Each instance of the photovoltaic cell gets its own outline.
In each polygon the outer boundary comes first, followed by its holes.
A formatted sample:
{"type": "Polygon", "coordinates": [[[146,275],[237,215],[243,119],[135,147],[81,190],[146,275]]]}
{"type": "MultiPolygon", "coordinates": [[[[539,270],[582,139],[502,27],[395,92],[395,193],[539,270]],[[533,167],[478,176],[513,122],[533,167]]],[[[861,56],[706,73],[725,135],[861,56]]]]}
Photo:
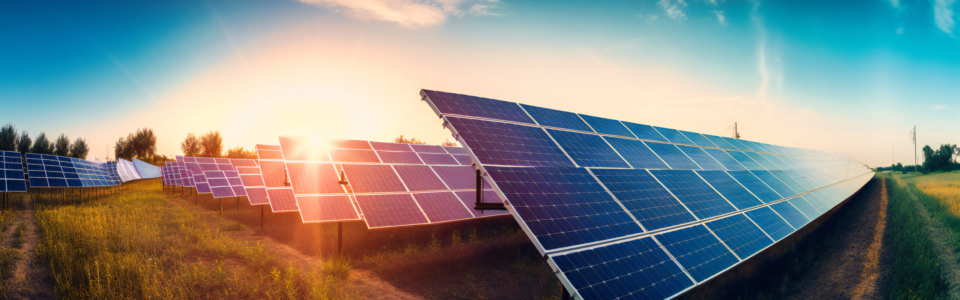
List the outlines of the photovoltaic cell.
{"type": "Polygon", "coordinates": [[[377,195],[357,195],[356,198],[358,204],[364,215],[364,218],[369,228],[375,228],[429,223],[426,218],[410,194],[379,194],[377,195]]]}
{"type": "MultiPolygon", "coordinates": [[[[476,190],[476,176],[475,169],[470,166],[431,166],[431,167],[448,187],[453,190],[460,190],[469,189],[476,190]]],[[[490,184],[485,179],[483,188],[485,190],[491,188],[490,184]]]]}
{"type": "Polygon", "coordinates": [[[448,153],[456,155],[469,155],[470,153],[468,149],[461,147],[443,147],[448,153]]]}
{"type": "Polygon", "coordinates": [[[579,166],[586,167],[630,168],[611,147],[600,136],[548,129],[549,133],[566,152],[579,166]]]}
{"type": "Polygon", "coordinates": [[[371,193],[394,192],[406,192],[403,184],[391,166],[387,165],[343,165],[342,167],[345,173],[350,186],[355,193],[371,193]]]}
{"type": "Polygon", "coordinates": [[[780,240],[792,233],[794,230],[785,220],[778,215],[769,207],[764,207],[762,208],[745,212],[746,215],[758,225],[765,232],[776,241],[780,240]]]}
{"type": "Polygon", "coordinates": [[[766,170],[766,169],[742,152],[738,151],[725,151],[748,170],[766,170]]]}
{"type": "Polygon", "coordinates": [[[261,187],[257,188],[246,188],[245,191],[247,194],[248,199],[251,205],[266,205],[270,203],[268,197],[266,188],[261,187]]]}
{"type": "Polygon", "coordinates": [[[620,121],[616,120],[580,114],[581,117],[598,133],[621,136],[625,137],[636,138],[620,121]]]}
{"type": "Polygon", "coordinates": [[[804,199],[803,197],[796,197],[787,201],[803,213],[808,219],[813,220],[817,218],[820,214],[818,210],[804,199]]]}
{"type": "Polygon", "coordinates": [[[776,170],[774,171],[768,171],[772,174],[785,184],[792,190],[796,192],[797,194],[804,193],[809,190],[795,180],[785,172],[780,170],[776,170]]]}
{"type": "Polygon", "coordinates": [[[741,259],[745,259],[765,248],[773,243],[773,240],[769,237],[755,224],[749,219],[741,214],[731,216],[706,223],[706,226],[712,231],[741,259]]]}
{"type": "Polygon", "coordinates": [[[806,200],[806,201],[815,207],[820,214],[821,214],[827,211],[832,206],[829,206],[820,200],[818,196],[812,193],[801,196],[806,200]]]}
{"type": "Polygon", "coordinates": [[[695,163],[674,145],[650,142],[644,142],[648,146],[672,169],[692,170],[700,169],[695,163]]]}
{"type": "Polygon", "coordinates": [[[653,126],[628,122],[622,122],[635,136],[641,139],[657,141],[667,142],[669,141],[653,128],[653,126]]]}
{"type": "Polygon", "coordinates": [[[694,145],[706,147],[717,147],[716,145],[702,135],[701,134],[687,131],[678,131],[691,141],[694,145]]]}
{"type": "Polygon", "coordinates": [[[670,142],[675,143],[681,144],[694,145],[693,142],[681,134],[678,130],[674,129],[658,127],[654,126],[655,129],[670,142]]]}
{"type": "Polygon", "coordinates": [[[644,229],[649,231],[697,220],[686,208],[645,170],[601,169],[591,170],[600,181],[615,197],[640,222],[644,229]]]}
{"type": "Polygon", "coordinates": [[[423,164],[419,157],[416,153],[412,152],[405,152],[383,151],[377,151],[383,163],[392,164],[423,164]]]}
{"type": "Polygon", "coordinates": [[[258,158],[262,160],[266,159],[273,160],[278,160],[283,159],[283,156],[281,151],[277,150],[257,150],[258,158]]]}
{"type": "Polygon", "coordinates": [[[409,152],[413,152],[413,150],[409,144],[396,143],[374,142],[369,142],[375,150],[382,151],[380,150],[387,151],[396,151],[409,152]]]}
{"type": "Polygon", "coordinates": [[[340,179],[338,173],[332,164],[308,163],[287,163],[286,166],[288,172],[291,185],[295,194],[299,195],[312,194],[338,194],[345,193],[344,189],[339,183],[340,179]]]}
{"type": "Polygon", "coordinates": [[[603,137],[633,168],[654,169],[664,169],[669,168],[660,158],[641,141],[611,137],[603,137]]]}
{"type": "Polygon", "coordinates": [[[749,171],[728,171],[729,174],[761,200],[765,203],[767,203],[781,199],[786,197],[782,197],[749,171]]]}
{"type": "Polygon", "coordinates": [[[803,215],[798,209],[793,206],[788,202],[780,202],[769,206],[793,227],[797,229],[801,228],[803,226],[810,221],[810,220],[803,215]]]}
{"type": "Polygon", "coordinates": [[[690,210],[700,219],[707,218],[735,211],[736,209],[728,202],[723,198],[692,170],[651,170],[649,171],[690,210]]]}
{"type": "Polygon", "coordinates": [[[569,129],[590,132],[594,132],[577,114],[568,112],[521,104],[521,105],[540,125],[545,126],[569,129]]]}
{"type": "Polygon", "coordinates": [[[360,140],[352,140],[334,139],[332,140],[327,140],[328,144],[330,144],[331,148],[346,149],[371,150],[373,149],[368,141],[360,140]]]}
{"type": "Polygon", "coordinates": [[[726,269],[739,261],[703,224],[678,230],[665,233],[655,237],[676,259],[680,264],[696,281],[701,282],[726,269]]]}
{"type": "Polygon", "coordinates": [[[706,170],[724,170],[725,168],[718,162],[705,152],[704,152],[703,148],[681,145],[676,145],[679,149],[691,159],[698,164],[700,168],[706,170]]]}
{"type": "Polygon", "coordinates": [[[337,162],[355,162],[378,163],[381,161],[377,156],[376,152],[372,150],[339,149],[330,149],[328,150],[331,160],[337,162]]]}
{"type": "Polygon", "coordinates": [[[756,162],[760,164],[764,169],[769,170],[779,170],[779,167],[766,159],[760,153],[752,152],[744,152],[744,153],[756,162]]]}
{"type": "Polygon", "coordinates": [[[421,153],[420,153],[418,154],[425,164],[432,165],[459,165],[459,163],[452,155],[446,154],[421,153]]]}
{"type": "Polygon", "coordinates": [[[526,113],[522,110],[518,104],[504,101],[466,95],[440,92],[428,90],[422,90],[421,95],[429,98],[439,112],[445,114],[453,114],[503,120],[516,122],[533,123],[526,113]]]}
{"type": "Polygon", "coordinates": [[[724,171],[697,171],[697,173],[722,195],[734,205],[737,209],[743,209],[764,204],[757,197],[752,194],[732,177],[724,171]]]}
{"type": "Polygon", "coordinates": [[[415,144],[411,144],[410,146],[415,152],[420,153],[436,153],[447,154],[447,153],[443,148],[443,147],[436,145],[427,145],[415,144]]]}
{"type": "Polygon", "coordinates": [[[498,167],[487,167],[487,171],[496,182],[522,220],[529,228],[544,249],[552,249],[591,242],[599,241],[641,232],[640,227],[585,169],[564,167],[513,168],[498,167]]]}
{"type": "Polygon", "coordinates": [[[274,161],[260,161],[262,175],[265,183],[266,187],[285,187],[287,182],[285,167],[284,162],[274,161]]]}
{"type": "Polygon", "coordinates": [[[446,186],[434,172],[430,166],[422,165],[410,165],[408,166],[394,166],[395,169],[404,183],[410,191],[430,191],[447,190],[446,186]]]}
{"type": "Polygon", "coordinates": [[[574,166],[568,158],[544,131],[538,128],[502,123],[446,117],[450,124],[465,141],[482,164],[526,166],[574,166]]]}
{"type": "Polygon", "coordinates": [[[718,136],[710,135],[706,134],[702,134],[704,137],[713,143],[719,148],[727,149],[732,150],[736,150],[736,148],[731,145],[726,141],[722,138],[718,136]]]}
{"type": "Polygon", "coordinates": [[[666,299],[691,287],[695,284],[656,243],[652,238],[647,237],[602,247],[550,257],[558,268],[576,289],[582,299],[666,299]]]}
{"type": "Polygon", "coordinates": [[[768,171],[751,171],[754,175],[762,181],[768,186],[779,194],[783,198],[789,198],[798,194],[790,188],[771,173],[768,171]]]}
{"type": "Polygon", "coordinates": [[[451,221],[471,218],[474,216],[467,209],[457,196],[452,192],[439,192],[437,193],[418,193],[413,195],[416,200],[431,223],[451,221]]]}
{"type": "Polygon", "coordinates": [[[274,212],[278,212],[299,211],[296,198],[292,189],[267,189],[268,199],[270,203],[271,209],[274,212]]]}
{"type": "Polygon", "coordinates": [[[726,142],[733,147],[732,150],[749,150],[748,148],[744,146],[736,139],[731,138],[727,137],[720,137],[726,142]]]}
{"type": "Polygon", "coordinates": [[[309,161],[330,161],[330,158],[325,150],[325,147],[318,141],[313,141],[307,138],[301,137],[283,136],[279,138],[281,150],[284,160],[309,161]]]}
{"type": "Polygon", "coordinates": [[[350,220],[359,220],[360,218],[355,209],[348,195],[326,195],[324,196],[296,196],[301,217],[304,223],[323,222],[350,220]]]}
{"type": "MultiPolygon", "coordinates": [[[[479,210],[475,209],[476,197],[476,191],[459,191],[454,193],[459,198],[475,217],[480,217],[504,215],[509,215],[509,212],[502,210],[479,210]]],[[[502,201],[498,195],[493,191],[489,190],[485,190],[483,193],[483,203],[502,203],[502,201]]]]}
{"type": "Polygon", "coordinates": [[[467,166],[472,165],[472,158],[468,155],[453,155],[457,162],[461,165],[463,165],[467,166]]]}

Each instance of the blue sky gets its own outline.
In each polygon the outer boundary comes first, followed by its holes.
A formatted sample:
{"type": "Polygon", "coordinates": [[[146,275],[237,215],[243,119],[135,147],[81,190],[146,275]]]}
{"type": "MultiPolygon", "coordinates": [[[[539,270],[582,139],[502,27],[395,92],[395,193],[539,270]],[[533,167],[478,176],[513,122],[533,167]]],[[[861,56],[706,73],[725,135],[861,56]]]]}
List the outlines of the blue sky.
{"type": "Polygon", "coordinates": [[[144,125],[156,129],[161,154],[179,154],[179,143],[186,134],[220,130],[227,146],[276,143],[276,136],[290,134],[389,141],[400,133],[438,143],[449,136],[416,93],[423,88],[465,93],[711,134],[728,134],[727,126],[737,121],[744,138],[784,145],[844,152],[872,166],[913,160],[908,131],[916,124],[921,144],[957,143],[960,136],[960,54],[954,1],[604,1],[418,0],[270,0],[232,1],[105,1],[78,3],[74,1],[15,2],[0,10],[0,67],[0,123],[12,123],[34,135],[40,132],[86,138],[92,145],[92,156],[103,157],[116,139],[144,125]]]}

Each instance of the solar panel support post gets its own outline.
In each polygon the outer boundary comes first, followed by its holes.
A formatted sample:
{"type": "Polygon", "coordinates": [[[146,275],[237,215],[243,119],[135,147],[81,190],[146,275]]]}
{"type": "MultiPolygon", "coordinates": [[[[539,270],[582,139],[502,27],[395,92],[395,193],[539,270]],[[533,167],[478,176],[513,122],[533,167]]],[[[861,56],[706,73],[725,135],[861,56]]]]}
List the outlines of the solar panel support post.
{"type": "Polygon", "coordinates": [[[477,169],[476,172],[476,197],[475,208],[482,212],[485,210],[506,210],[506,209],[503,203],[487,203],[483,202],[483,179],[481,170],[477,169]]]}

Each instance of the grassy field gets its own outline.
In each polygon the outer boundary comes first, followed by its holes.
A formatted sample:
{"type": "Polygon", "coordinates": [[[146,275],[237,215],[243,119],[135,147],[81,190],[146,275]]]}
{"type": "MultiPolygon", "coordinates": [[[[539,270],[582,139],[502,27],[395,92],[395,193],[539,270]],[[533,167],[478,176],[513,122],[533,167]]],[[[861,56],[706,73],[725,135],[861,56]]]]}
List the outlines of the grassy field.
{"type": "MultiPolygon", "coordinates": [[[[926,223],[917,208],[911,195],[916,193],[913,188],[902,184],[901,179],[887,175],[878,176],[888,182],[888,214],[889,218],[888,227],[890,246],[894,254],[889,288],[888,293],[890,299],[941,299],[946,297],[946,285],[942,267],[934,250],[934,245],[929,236],[926,223]]],[[[924,202],[935,204],[935,200],[927,198],[924,202]]]]}
{"type": "Polygon", "coordinates": [[[343,261],[331,260],[315,271],[303,272],[279,260],[263,249],[261,245],[231,238],[218,229],[211,229],[197,212],[170,204],[161,194],[159,185],[143,185],[120,194],[80,204],[60,205],[53,201],[36,204],[36,218],[43,235],[37,250],[41,260],[49,266],[53,277],[56,297],[64,299],[97,298],[102,299],[164,299],[177,298],[206,299],[340,299],[353,297],[348,284],[343,284],[349,272],[349,265],[343,261]]]}

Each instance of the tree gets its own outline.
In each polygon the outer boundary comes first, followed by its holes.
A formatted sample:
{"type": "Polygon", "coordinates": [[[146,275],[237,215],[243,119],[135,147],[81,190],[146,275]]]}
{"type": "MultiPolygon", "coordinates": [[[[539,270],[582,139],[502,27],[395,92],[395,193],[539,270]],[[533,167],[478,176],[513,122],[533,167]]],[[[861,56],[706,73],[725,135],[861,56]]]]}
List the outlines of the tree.
{"type": "Polygon", "coordinates": [[[400,137],[395,138],[393,142],[396,143],[417,144],[425,144],[427,143],[423,141],[416,138],[405,139],[403,135],[398,136],[400,137]]]}
{"type": "Polygon", "coordinates": [[[29,135],[27,131],[23,131],[18,141],[17,147],[17,151],[18,151],[23,155],[24,155],[29,152],[32,144],[32,140],[29,135]]]}
{"type": "Polygon", "coordinates": [[[145,161],[155,161],[157,156],[156,151],[156,137],[152,129],[144,127],[145,128],[138,129],[135,133],[131,133],[125,138],[120,138],[115,145],[115,155],[119,160],[120,158],[129,160],[136,158],[145,161]]]}
{"type": "Polygon", "coordinates": [[[0,128],[0,151],[16,151],[18,137],[16,128],[12,124],[8,124],[0,128]]]}
{"type": "MultiPolygon", "coordinates": [[[[130,149],[131,149],[128,145],[127,139],[120,137],[115,144],[115,159],[119,160],[121,158],[125,159],[129,159],[130,155],[130,149]]],[[[131,134],[128,138],[133,136],[131,134]]]]}
{"type": "Polygon", "coordinates": [[[246,150],[242,147],[238,146],[228,150],[226,156],[227,158],[248,159],[258,159],[257,153],[253,150],[246,150]]]}
{"type": "Polygon", "coordinates": [[[59,156],[68,157],[70,154],[70,143],[69,139],[65,134],[61,134],[57,139],[54,144],[54,154],[59,156]]]}
{"type": "Polygon", "coordinates": [[[448,147],[456,147],[458,146],[456,142],[453,142],[448,139],[445,139],[445,141],[441,143],[441,146],[448,147]]]}
{"type": "Polygon", "coordinates": [[[190,157],[195,157],[201,154],[201,148],[200,141],[193,133],[189,133],[185,139],[181,144],[181,149],[184,155],[190,157]]]}
{"type": "Polygon", "coordinates": [[[87,144],[83,138],[77,138],[74,142],[70,148],[70,157],[81,159],[86,159],[89,152],[89,148],[87,144]]]}
{"type": "Polygon", "coordinates": [[[54,150],[52,145],[43,132],[39,134],[34,142],[30,152],[40,154],[53,154],[54,150]]]}
{"type": "Polygon", "coordinates": [[[214,131],[206,134],[200,138],[200,141],[202,149],[201,157],[212,157],[216,158],[220,157],[223,149],[222,142],[222,138],[218,131],[214,131]]]}

